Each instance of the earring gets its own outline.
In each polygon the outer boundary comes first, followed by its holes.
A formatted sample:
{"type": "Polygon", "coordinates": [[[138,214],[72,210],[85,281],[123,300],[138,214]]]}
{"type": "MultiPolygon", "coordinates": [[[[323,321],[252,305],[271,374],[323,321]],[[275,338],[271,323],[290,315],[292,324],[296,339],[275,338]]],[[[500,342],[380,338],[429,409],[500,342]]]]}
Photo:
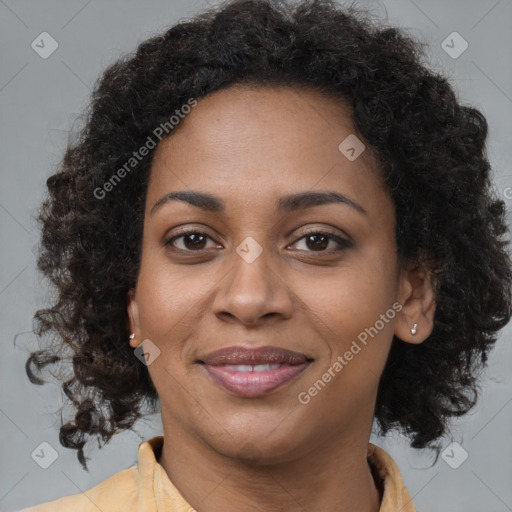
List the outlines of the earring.
{"type": "Polygon", "coordinates": [[[415,323],[411,329],[411,334],[414,335],[416,334],[417,330],[417,323],[415,323]]]}
{"type": "Polygon", "coordinates": [[[131,333],[129,337],[130,340],[133,340],[135,337],[135,333],[131,333]]]}

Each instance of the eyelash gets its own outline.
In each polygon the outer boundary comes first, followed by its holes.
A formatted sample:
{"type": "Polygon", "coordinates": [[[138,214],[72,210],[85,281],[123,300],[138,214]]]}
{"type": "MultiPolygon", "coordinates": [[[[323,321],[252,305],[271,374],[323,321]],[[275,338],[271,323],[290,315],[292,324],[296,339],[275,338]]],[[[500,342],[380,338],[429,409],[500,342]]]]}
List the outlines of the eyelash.
{"type": "MultiPolygon", "coordinates": [[[[307,250],[306,252],[325,254],[330,254],[339,252],[352,246],[352,242],[342,238],[335,234],[327,231],[312,231],[305,233],[292,244],[294,244],[312,235],[321,235],[326,236],[331,240],[333,240],[339,244],[338,248],[327,250],[318,250],[320,251],[307,250]]],[[[163,244],[168,246],[179,252],[194,253],[199,253],[209,249],[204,249],[194,250],[177,248],[172,245],[174,241],[189,235],[198,235],[205,236],[213,240],[207,233],[193,229],[188,230],[187,229],[180,231],[180,234],[172,237],[163,244]]]]}

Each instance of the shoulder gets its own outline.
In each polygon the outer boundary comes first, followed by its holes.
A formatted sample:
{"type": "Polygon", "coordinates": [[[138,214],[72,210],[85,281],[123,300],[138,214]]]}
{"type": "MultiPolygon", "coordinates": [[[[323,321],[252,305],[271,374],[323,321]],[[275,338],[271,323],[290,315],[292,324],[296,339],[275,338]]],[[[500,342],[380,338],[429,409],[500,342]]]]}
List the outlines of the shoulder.
{"type": "Polygon", "coordinates": [[[137,510],[138,504],[138,488],[137,467],[133,466],[117,473],[108,478],[97,485],[81,493],[62,497],[58,499],[38,505],[20,510],[19,512],[96,512],[99,510],[103,510],[111,512],[128,512],[132,510],[137,510]]]}

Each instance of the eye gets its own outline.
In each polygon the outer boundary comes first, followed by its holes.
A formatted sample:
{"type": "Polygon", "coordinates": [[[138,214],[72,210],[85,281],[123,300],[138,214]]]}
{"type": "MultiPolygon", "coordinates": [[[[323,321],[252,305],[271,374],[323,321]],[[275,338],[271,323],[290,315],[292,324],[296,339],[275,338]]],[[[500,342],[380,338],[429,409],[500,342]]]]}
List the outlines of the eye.
{"type": "Polygon", "coordinates": [[[212,240],[207,233],[196,230],[182,230],[179,235],[175,235],[165,242],[165,246],[171,246],[179,251],[190,252],[197,252],[209,248],[205,246],[208,239],[212,240]],[[178,247],[175,242],[181,239],[182,246],[178,247]]]}
{"type": "Polygon", "coordinates": [[[319,231],[311,231],[298,239],[295,243],[304,242],[305,249],[300,249],[309,252],[326,252],[328,253],[337,252],[352,246],[352,242],[341,237],[334,233],[319,231]],[[325,251],[329,246],[330,242],[334,242],[335,247],[325,251]]]}

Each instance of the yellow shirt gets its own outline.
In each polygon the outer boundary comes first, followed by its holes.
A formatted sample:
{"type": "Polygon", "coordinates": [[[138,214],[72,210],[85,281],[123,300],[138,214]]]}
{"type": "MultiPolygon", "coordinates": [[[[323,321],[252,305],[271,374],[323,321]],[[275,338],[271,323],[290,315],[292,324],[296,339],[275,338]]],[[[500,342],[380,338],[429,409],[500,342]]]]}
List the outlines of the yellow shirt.
{"type": "MultiPolygon", "coordinates": [[[[104,512],[195,512],[173,485],[162,466],[156,461],[163,442],[163,436],[158,436],[140,444],[138,452],[139,458],[138,464],[117,473],[83,493],[68,496],[19,511],[20,512],[96,512],[100,510],[104,512]]],[[[375,478],[380,479],[382,494],[381,506],[378,512],[417,512],[405,486],[398,468],[391,457],[381,447],[368,443],[368,460],[375,478]]]]}

